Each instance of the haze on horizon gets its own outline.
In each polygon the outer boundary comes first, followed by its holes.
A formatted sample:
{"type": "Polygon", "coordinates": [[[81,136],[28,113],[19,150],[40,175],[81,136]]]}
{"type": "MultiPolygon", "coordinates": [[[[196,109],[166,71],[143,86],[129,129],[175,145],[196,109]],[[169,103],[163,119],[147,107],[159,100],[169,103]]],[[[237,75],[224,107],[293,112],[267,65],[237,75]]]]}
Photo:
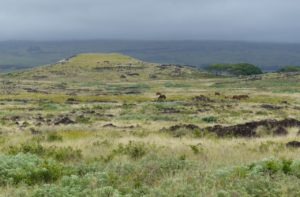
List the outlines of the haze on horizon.
{"type": "Polygon", "coordinates": [[[168,40],[231,40],[254,41],[277,42],[300,42],[300,22],[299,24],[300,14],[299,9],[300,5],[300,1],[290,0],[196,0],[131,0],[127,1],[121,0],[25,0],[2,0],[0,8],[0,23],[1,27],[0,40],[76,40],[99,39],[168,40]]]}

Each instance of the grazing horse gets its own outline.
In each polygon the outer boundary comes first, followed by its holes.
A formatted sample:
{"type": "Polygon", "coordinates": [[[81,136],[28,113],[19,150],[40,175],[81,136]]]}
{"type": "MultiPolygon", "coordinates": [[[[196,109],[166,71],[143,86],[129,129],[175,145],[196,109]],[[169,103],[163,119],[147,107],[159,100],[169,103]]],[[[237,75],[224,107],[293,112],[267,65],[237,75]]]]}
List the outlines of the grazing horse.
{"type": "Polygon", "coordinates": [[[166,100],[166,96],[163,94],[159,92],[157,92],[156,95],[159,96],[157,100],[159,101],[163,101],[166,100]]]}

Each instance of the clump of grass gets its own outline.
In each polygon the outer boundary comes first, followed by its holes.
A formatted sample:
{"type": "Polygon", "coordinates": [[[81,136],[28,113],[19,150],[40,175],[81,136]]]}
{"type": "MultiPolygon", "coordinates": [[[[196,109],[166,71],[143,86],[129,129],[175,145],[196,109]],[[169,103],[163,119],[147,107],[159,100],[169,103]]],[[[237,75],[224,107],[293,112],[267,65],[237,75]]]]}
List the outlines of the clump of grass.
{"type": "Polygon", "coordinates": [[[59,142],[63,141],[63,137],[57,133],[55,132],[50,132],[47,136],[47,141],[50,142],[61,141],[59,142]]]}
{"type": "Polygon", "coordinates": [[[189,146],[194,154],[196,154],[196,155],[202,152],[203,150],[203,148],[198,146],[200,145],[199,144],[197,145],[189,145],[189,146]]]}
{"type": "Polygon", "coordinates": [[[271,129],[267,128],[269,127],[263,126],[259,126],[256,130],[256,135],[259,137],[263,137],[270,136],[272,133],[271,129]]]}
{"type": "Polygon", "coordinates": [[[148,151],[145,143],[139,142],[130,141],[127,145],[119,144],[118,148],[114,150],[114,153],[119,153],[127,155],[131,158],[134,159],[138,159],[144,156],[147,152],[148,151]]]}
{"type": "Polygon", "coordinates": [[[208,117],[204,117],[203,116],[202,121],[209,123],[218,121],[217,120],[217,117],[213,116],[206,116],[208,117]]]}
{"type": "Polygon", "coordinates": [[[43,102],[38,105],[44,110],[52,111],[57,110],[61,107],[59,104],[52,102],[43,102]]]}
{"type": "Polygon", "coordinates": [[[149,148],[146,143],[141,142],[129,141],[129,143],[124,145],[125,144],[118,144],[117,148],[113,149],[111,153],[104,157],[103,155],[101,158],[102,160],[106,162],[108,162],[112,160],[115,156],[122,155],[126,155],[130,157],[131,159],[136,160],[140,159],[148,153],[150,149],[149,148]]]}
{"type": "Polygon", "coordinates": [[[187,83],[181,83],[183,82],[179,83],[174,83],[170,81],[166,82],[165,82],[164,86],[170,88],[186,88],[191,87],[191,85],[187,83]]]}
{"type": "Polygon", "coordinates": [[[91,123],[91,119],[88,117],[78,116],[80,117],[76,117],[76,122],[79,123],[83,124],[87,124],[91,123]]]}
{"type": "Polygon", "coordinates": [[[71,161],[78,160],[83,157],[82,156],[81,150],[77,149],[73,149],[72,147],[57,147],[55,146],[45,147],[40,144],[35,142],[36,143],[28,142],[30,143],[22,144],[19,146],[10,146],[8,150],[8,153],[12,155],[16,155],[20,153],[24,153],[24,154],[28,153],[37,155],[46,158],[52,158],[58,161],[71,161]]]}
{"type": "Polygon", "coordinates": [[[55,181],[59,179],[63,174],[63,166],[53,160],[47,160],[41,159],[36,155],[20,153],[16,155],[0,155],[0,185],[15,184],[23,183],[31,185],[38,183],[47,183],[55,181]]]}

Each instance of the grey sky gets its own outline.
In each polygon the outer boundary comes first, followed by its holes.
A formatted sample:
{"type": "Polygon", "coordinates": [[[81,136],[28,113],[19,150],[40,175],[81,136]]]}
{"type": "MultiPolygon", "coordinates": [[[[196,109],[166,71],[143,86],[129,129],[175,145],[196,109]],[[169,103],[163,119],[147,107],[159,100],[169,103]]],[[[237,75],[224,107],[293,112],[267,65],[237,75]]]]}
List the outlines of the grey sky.
{"type": "Polygon", "coordinates": [[[1,0],[0,9],[0,40],[46,40],[79,39],[137,39],[170,40],[174,39],[179,40],[205,39],[228,40],[244,40],[290,42],[300,42],[300,1],[296,0],[1,0]]]}

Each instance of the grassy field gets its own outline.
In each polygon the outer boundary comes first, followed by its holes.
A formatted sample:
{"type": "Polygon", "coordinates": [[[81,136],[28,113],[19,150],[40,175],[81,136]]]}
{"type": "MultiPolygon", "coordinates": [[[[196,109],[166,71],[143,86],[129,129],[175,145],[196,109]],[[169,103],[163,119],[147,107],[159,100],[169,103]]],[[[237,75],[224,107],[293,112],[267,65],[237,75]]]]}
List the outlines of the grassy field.
{"type": "Polygon", "coordinates": [[[91,196],[130,196],[165,197],[218,196],[222,197],[255,196],[300,196],[300,149],[285,146],[290,141],[300,140],[300,75],[270,73],[254,80],[248,77],[217,77],[192,67],[147,63],[121,54],[81,54],[55,64],[1,75],[0,92],[0,122],[1,126],[0,143],[0,196],[36,196],[40,197],[91,196]],[[157,91],[167,98],[158,100],[157,91]]]}

